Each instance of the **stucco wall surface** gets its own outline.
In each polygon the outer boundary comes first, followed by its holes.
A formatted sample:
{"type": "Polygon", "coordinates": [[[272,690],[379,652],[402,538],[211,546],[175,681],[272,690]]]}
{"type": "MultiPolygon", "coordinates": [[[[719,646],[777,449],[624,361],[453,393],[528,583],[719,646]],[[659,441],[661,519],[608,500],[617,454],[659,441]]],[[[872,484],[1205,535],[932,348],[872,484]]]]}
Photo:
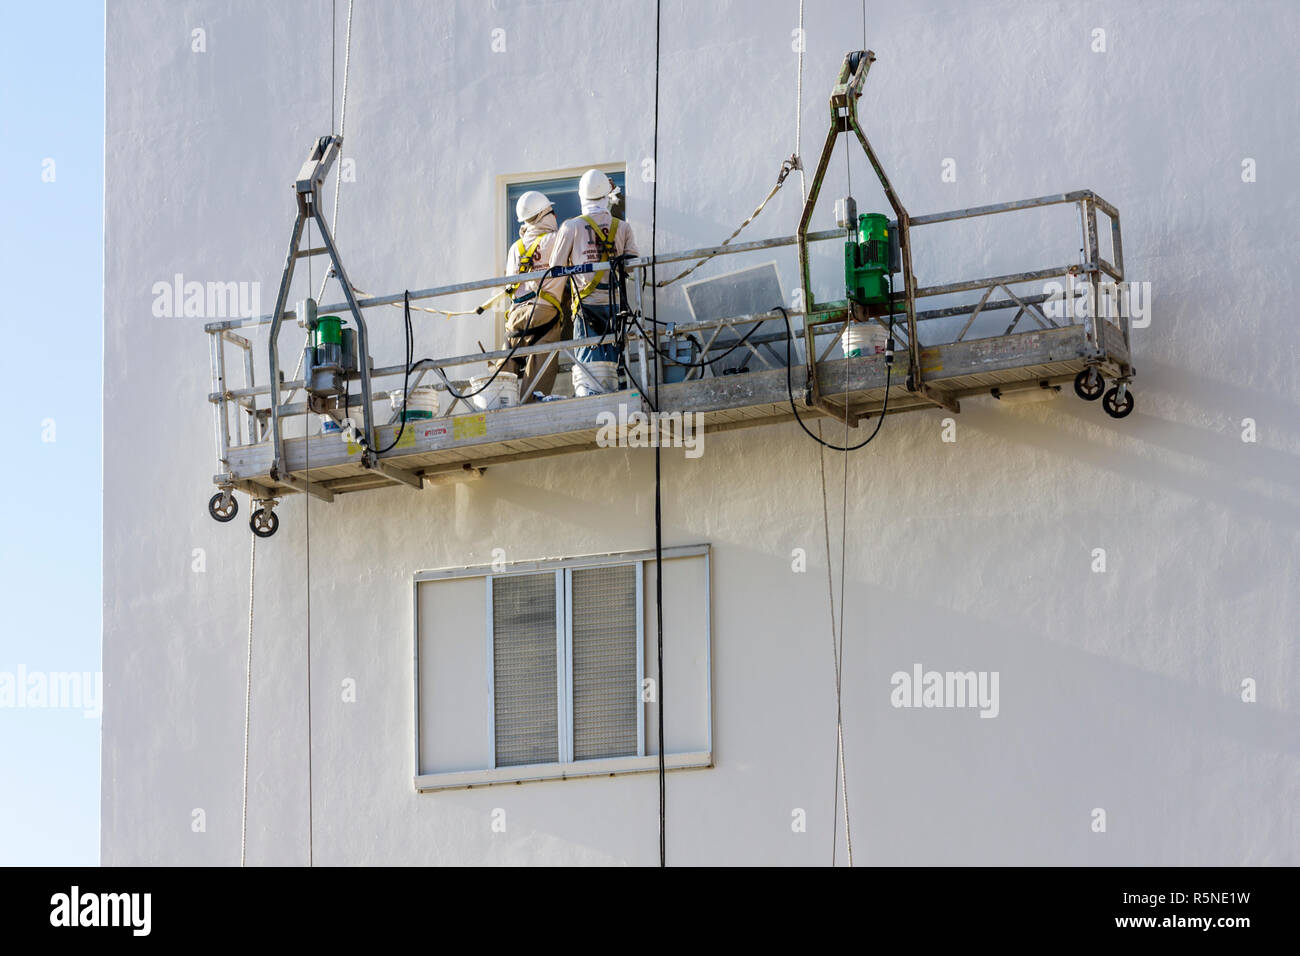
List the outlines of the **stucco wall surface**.
{"type": "MultiPolygon", "coordinates": [[[[943,442],[941,410],[890,417],[876,443],[849,459],[844,733],[857,864],[1298,864],[1300,476],[1300,333],[1289,308],[1298,252],[1296,49],[1300,9],[1291,3],[1132,2],[871,3],[867,43],[878,55],[860,105],[869,136],[913,215],[1090,187],[1122,210],[1128,276],[1152,284],[1152,324],[1134,332],[1136,413],[1120,422],[1070,395],[1030,407],[966,400],[953,442],[943,442]],[[923,668],[999,672],[1000,712],[892,707],[891,674],[923,668]]],[[[154,315],[156,282],[256,281],[269,311],[293,214],[289,181],[330,118],[330,3],[121,1],[107,4],[103,863],[238,863],[249,539],[243,518],[222,526],[205,514],[214,467],[205,319],[154,315]]],[[[496,467],[476,484],[369,492],[310,505],[314,863],[657,863],[657,782],[650,774],[422,794],[412,788],[411,574],[418,569],[562,556],[653,547],[652,452],[612,449],[496,467]],[[492,809],[507,810],[507,832],[492,832],[492,809]],[[357,701],[340,700],[343,680],[356,680],[357,701]]],[[[653,148],[654,5],[649,2],[355,3],[345,149],[357,178],[343,186],[337,238],[356,285],[378,294],[494,275],[504,252],[497,176],[626,162],[630,219],[643,251],[650,248],[650,184],[641,176],[653,148]]],[[[830,861],[835,712],[817,449],[793,424],[709,435],[702,458],[664,453],[664,542],[711,545],[715,767],[668,778],[670,863],[819,864],[830,861]],[[807,833],[791,830],[793,810],[807,811],[807,833]],[[806,573],[791,571],[795,548],[809,555],[806,573]]],[[[719,242],[752,210],[795,145],[797,2],[665,2],[663,6],[657,245],[667,251],[719,242]]],[[[301,495],[281,504],[281,532],[258,545],[248,862],[299,865],[308,858],[305,508],[301,495]]],[[[923,284],[1036,267],[1078,254],[1069,214],[992,221],[919,236],[915,266],[923,284]]],[[[858,4],[807,3],[802,152],[814,156],[825,130],[826,96],[844,53],[861,42],[858,4]]],[[[418,319],[421,354],[462,354],[493,335],[490,319],[418,319]]],[[[751,238],[793,233],[800,205],[794,180],[745,234],[751,238]]],[[[400,363],[401,312],[372,313],[377,364],[400,363]]],[[[709,265],[702,274],[775,259],[788,295],[796,285],[795,254],[790,250],[709,265]]],[[[843,459],[827,455],[836,563],[843,459]]],[[[831,201],[846,190],[838,153],[814,227],[829,228],[831,201]]],[[[884,206],[858,157],[852,183],[862,211],[884,206]]],[[[818,251],[820,294],[833,297],[838,248],[818,251]]],[[[336,56],[341,93],[344,3],[339,2],[336,56]]],[[[679,292],[660,298],[664,315],[685,315],[679,292]]]]}

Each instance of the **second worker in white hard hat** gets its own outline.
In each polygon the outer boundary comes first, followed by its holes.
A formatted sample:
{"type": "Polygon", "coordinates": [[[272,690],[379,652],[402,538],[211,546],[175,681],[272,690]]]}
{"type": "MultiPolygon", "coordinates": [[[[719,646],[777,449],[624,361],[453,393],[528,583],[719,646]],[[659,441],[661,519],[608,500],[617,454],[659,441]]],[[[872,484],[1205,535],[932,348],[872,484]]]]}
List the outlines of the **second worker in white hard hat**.
{"type": "MultiPolygon", "coordinates": [[[[552,248],[550,262],[551,266],[566,266],[604,262],[623,255],[637,256],[636,242],[627,223],[612,216],[610,208],[616,189],[604,172],[590,168],[581,178],[578,189],[582,214],[563,223],[552,248]]],[[[612,331],[613,305],[609,271],[575,275],[574,289],[578,299],[573,303],[575,337],[607,334],[612,331]]],[[[617,348],[610,343],[578,349],[575,354],[580,361],[618,361],[617,348]]]]}
{"type": "MultiPolygon", "coordinates": [[[[506,288],[512,298],[506,322],[506,347],[527,346],[561,340],[570,288],[564,276],[541,280],[530,280],[506,288]]],[[[519,239],[512,243],[507,255],[506,274],[519,274],[548,269],[557,233],[557,222],[551,201],[540,191],[528,191],[519,197],[516,206],[516,218],[519,223],[519,239]]],[[[542,352],[507,360],[504,368],[520,375],[521,402],[531,401],[535,392],[549,395],[557,373],[558,354],[542,352]]]]}

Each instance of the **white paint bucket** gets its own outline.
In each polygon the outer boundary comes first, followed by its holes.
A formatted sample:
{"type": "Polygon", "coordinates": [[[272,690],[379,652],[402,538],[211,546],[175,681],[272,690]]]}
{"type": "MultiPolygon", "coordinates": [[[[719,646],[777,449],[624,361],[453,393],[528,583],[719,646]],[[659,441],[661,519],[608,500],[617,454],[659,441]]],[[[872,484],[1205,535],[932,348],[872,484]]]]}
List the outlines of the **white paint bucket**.
{"type": "MultiPolygon", "coordinates": [[[[342,426],[334,418],[327,414],[321,414],[319,418],[322,434],[339,434],[342,430],[342,426]]],[[[339,409],[336,413],[346,420],[350,414],[355,427],[360,431],[362,427],[362,416],[360,407],[354,407],[350,410],[339,409]]]]}
{"type": "MultiPolygon", "coordinates": [[[[438,409],[438,398],[437,389],[432,386],[416,386],[405,397],[406,407],[404,421],[430,419],[436,416],[438,409]]],[[[393,412],[401,412],[403,407],[404,391],[400,388],[390,391],[389,399],[393,412]]]]}
{"type": "Polygon", "coordinates": [[[888,333],[878,322],[850,322],[841,336],[841,344],[845,357],[857,357],[884,353],[887,347],[888,333]]]}
{"type": "Polygon", "coordinates": [[[502,370],[493,378],[491,374],[471,379],[470,389],[472,405],[481,410],[488,410],[518,406],[518,376],[514,373],[502,370]]]}
{"type": "Polygon", "coordinates": [[[618,385],[617,362],[609,361],[587,361],[584,365],[574,364],[572,371],[574,394],[579,397],[617,391],[618,385]]]}

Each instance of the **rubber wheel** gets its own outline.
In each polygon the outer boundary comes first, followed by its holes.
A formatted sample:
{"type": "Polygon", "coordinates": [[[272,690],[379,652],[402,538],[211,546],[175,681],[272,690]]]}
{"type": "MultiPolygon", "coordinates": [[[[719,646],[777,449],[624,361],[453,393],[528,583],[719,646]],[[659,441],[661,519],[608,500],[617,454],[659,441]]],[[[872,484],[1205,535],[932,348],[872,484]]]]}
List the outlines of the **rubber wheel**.
{"type": "Polygon", "coordinates": [[[273,512],[267,512],[265,508],[259,508],[250,517],[249,524],[253,533],[262,538],[268,538],[275,534],[279,526],[278,516],[273,512]]]}
{"type": "Polygon", "coordinates": [[[1074,381],[1074,390],[1079,397],[1087,401],[1095,401],[1101,398],[1106,388],[1104,379],[1098,371],[1090,383],[1089,378],[1090,374],[1096,370],[1084,369],[1076,377],[1074,381]]]}
{"type": "Polygon", "coordinates": [[[238,501],[232,493],[229,498],[229,504],[223,508],[221,503],[225,493],[219,492],[210,499],[208,506],[211,517],[215,520],[223,523],[231,521],[238,514],[238,501]]]}
{"type": "Polygon", "coordinates": [[[1103,406],[1107,414],[1111,417],[1117,419],[1125,418],[1133,411],[1135,404],[1131,390],[1126,392],[1123,404],[1118,403],[1118,386],[1108,390],[1104,395],[1103,406]]]}

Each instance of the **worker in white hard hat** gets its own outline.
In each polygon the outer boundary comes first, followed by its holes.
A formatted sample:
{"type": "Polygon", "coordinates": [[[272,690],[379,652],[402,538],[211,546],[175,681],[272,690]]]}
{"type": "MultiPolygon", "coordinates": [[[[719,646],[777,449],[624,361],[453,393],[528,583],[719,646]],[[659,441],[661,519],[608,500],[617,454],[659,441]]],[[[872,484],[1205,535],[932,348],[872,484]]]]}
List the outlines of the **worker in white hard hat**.
{"type": "MultiPolygon", "coordinates": [[[[612,216],[610,205],[617,196],[615,186],[604,173],[590,168],[581,178],[578,191],[581,204],[581,215],[563,222],[553,246],[550,259],[551,266],[567,266],[605,262],[617,257],[637,255],[635,240],[628,224],[612,216]]],[[[613,303],[610,271],[573,276],[575,338],[612,333],[613,303]]],[[[612,343],[578,349],[575,355],[580,361],[618,361],[617,349],[612,343]]]]}
{"type": "MultiPolygon", "coordinates": [[[[564,276],[540,280],[530,280],[506,288],[513,298],[506,319],[506,347],[527,346],[560,340],[564,330],[570,286],[564,276]]],[[[506,274],[512,274],[547,270],[557,234],[557,222],[551,201],[540,191],[528,191],[519,197],[515,210],[519,228],[519,238],[511,244],[507,257],[506,274]]],[[[542,352],[507,360],[502,365],[520,377],[521,401],[531,401],[536,393],[549,395],[557,373],[558,354],[542,352]]]]}

